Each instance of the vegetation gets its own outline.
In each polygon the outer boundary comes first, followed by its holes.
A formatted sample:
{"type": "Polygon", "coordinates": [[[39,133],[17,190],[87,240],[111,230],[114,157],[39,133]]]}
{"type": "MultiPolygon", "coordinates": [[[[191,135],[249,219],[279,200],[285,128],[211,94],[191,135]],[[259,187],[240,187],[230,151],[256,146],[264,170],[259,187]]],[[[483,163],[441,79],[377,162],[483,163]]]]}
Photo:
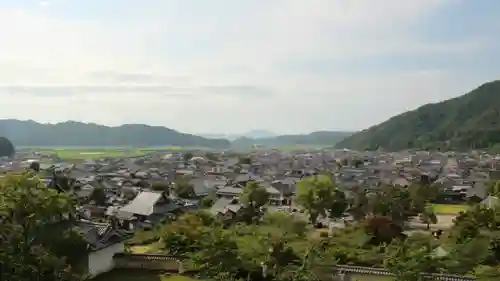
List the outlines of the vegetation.
{"type": "Polygon", "coordinates": [[[329,146],[333,145],[344,138],[352,134],[352,132],[328,131],[318,131],[309,134],[287,135],[282,135],[274,137],[261,138],[255,139],[253,138],[241,137],[231,142],[231,146],[234,148],[247,148],[257,144],[267,147],[275,148],[286,147],[313,146],[329,146]]]}
{"type": "Polygon", "coordinates": [[[190,277],[176,275],[172,275],[144,270],[116,270],[106,273],[92,280],[99,281],[194,281],[197,279],[188,278],[190,277]]]}
{"type": "Polygon", "coordinates": [[[115,146],[127,146],[144,147],[170,145],[181,146],[224,148],[229,147],[229,141],[222,139],[209,139],[193,135],[181,133],[165,127],[134,124],[122,125],[118,127],[110,127],[89,123],[89,124],[71,121],[55,124],[42,124],[32,121],[22,121],[9,119],[7,120],[0,120],[0,134],[9,138],[12,142],[18,146],[36,147],[45,146],[94,146],[98,147],[115,146]]]}
{"type": "Polygon", "coordinates": [[[433,207],[429,202],[434,198],[429,186],[413,185],[407,188],[382,186],[379,193],[367,194],[360,189],[354,189],[351,198],[339,197],[341,187],[334,184],[328,175],[320,175],[301,180],[298,186],[296,203],[306,210],[309,220],[315,225],[318,219],[326,217],[339,218],[345,213],[353,214],[355,221],[345,225],[345,229],[337,229],[330,235],[316,236],[307,222],[287,213],[269,213],[264,210],[269,194],[255,182],[249,182],[240,198],[243,207],[235,219],[229,221],[214,217],[203,211],[187,213],[155,232],[157,237],[155,250],[178,256],[199,270],[199,278],[214,280],[258,279],[266,277],[272,280],[316,280],[321,276],[332,276],[331,267],[336,264],[349,264],[373,267],[384,267],[390,270],[397,280],[424,280],[422,273],[476,274],[477,268],[485,268],[483,276],[495,276],[500,260],[497,250],[496,225],[500,225],[500,210],[490,210],[476,206],[465,212],[461,213],[451,231],[444,234],[438,239],[429,232],[407,236],[403,232],[406,223],[413,217],[419,217],[427,224],[434,224],[436,218],[433,207]],[[446,255],[434,255],[438,246],[446,250],[446,255]]]}
{"type": "Polygon", "coordinates": [[[498,109],[500,105],[500,81],[494,81],[482,85],[476,89],[460,97],[433,104],[427,104],[415,110],[398,115],[378,125],[369,128],[344,139],[335,145],[340,148],[363,149],[375,150],[380,149],[395,151],[410,148],[416,148],[450,150],[462,150],[482,148],[498,149],[500,141],[500,126],[499,119],[500,113],[498,109]]]}
{"type": "Polygon", "coordinates": [[[28,172],[21,175],[8,175],[0,184],[0,220],[2,224],[0,231],[0,263],[2,267],[0,274],[0,280],[29,281],[33,280],[50,281],[73,281],[82,280],[82,276],[77,273],[76,266],[81,256],[86,253],[86,245],[79,235],[66,226],[62,216],[65,214],[69,216],[73,213],[74,209],[73,201],[65,194],[59,193],[55,190],[42,187],[38,179],[28,172]]]}
{"type": "Polygon", "coordinates": [[[13,145],[10,140],[4,137],[0,137],[0,157],[10,157],[14,155],[15,154],[15,150],[13,145]]]}
{"type": "MultiPolygon", "coordinates": [[[[348,198],[342,195],[342,187],[335,184],[329,175],[323,174],[301,179],[298,185],[296,203],[306,210],[307,219],[301,219],[301,213],[267,212],[268,191],[256,182],[248,182],[239,198],[242,208],[234,217],[215,216],[202,210],[188,212],[150,230],[138,230],[133,238],[127,243],[131,251],[163,253],[176,256],[184,261],[188,269],[196,269],[197,277],[203,280],[315,280],[331,277],[334,264],[348,264],[372,267],[386,267],[394,276],[394,280],[417,281],[424,280],[424,273],[476,274],[485,280],[497,280],[500,263],[500,208],[489,209],[476,204],[458,215],[451,230],[437,237],[429,232],[407,235],[403,232],[409,220],[417,216],[427,224],[435,223],[434,209],[430,203],[436,196],[431,186],[416,184],[406,187],[381,186],[377,192],[367,193],[360,188],[353,188],[348,198]],[[317,222],[326,218],[339,219],[348,213],[355,219],[329,234],[318,236],[311,226],[319,227],[317,222]],[[446,254],[435,254],[439,248],[446,254]]],[[[75,208],[73,201],[65,192],[44,188],[32,172],[19,175],[8,174],[0,184],[0,219],[2,223],[0,230],[0,259],[2,280],[55,280],[80,281],[83,277],[77,269],[79,258],[84,256],[86,243],[68,225],[75,208]]],[[[115,271],[100,278],[127,280],[177,280],[159,273],[124,277],[115,271]]]]}

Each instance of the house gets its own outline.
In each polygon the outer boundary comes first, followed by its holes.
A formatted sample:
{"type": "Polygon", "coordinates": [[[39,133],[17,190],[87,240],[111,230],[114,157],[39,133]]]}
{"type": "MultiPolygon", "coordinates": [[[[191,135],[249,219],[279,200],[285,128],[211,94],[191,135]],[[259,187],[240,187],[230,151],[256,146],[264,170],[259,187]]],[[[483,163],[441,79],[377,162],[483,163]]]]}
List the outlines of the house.
{"type": "Polygon", "coordinates": [[[126,221],[136,225],[133,227],[149,227],[154,224],[158,223],[168,218],[170,214],[179,210],[180,206],[172,202],[161,192],[143,191],[138,194],[131,202],[118,210],[114,215],[121,221],[126,221]]]}
{"type": "Polygon", "coordinates": [[[124,241],[131,236],[131,232],[120,228],[116,223],[100,223],[81,220],[76,223],[76,229],[77,231],[88,245],[88,259],[87,257],[88,272],[89,276],[93,278],[114,268],[113,255],[124,252],[125,248],[124,241]]]}
{"type": "Polygon", "coordinates": [[[219,198],[212,206],[210,209],[210,213],[211,213],[217,217],[218,217],[227,222],[229,222],[233,220],[241,209],[243,205],[239,204],[239,203],[237,199],[224,198],[219,198]]]}
{"type": "Polygon", "coordinates": [[[223,197],[231,199],[235,197],[239,197],[243,192],[243,188],[239,187],[227,186],[220,188],[216,193],[218,197],[223,197]]]}
{"type": "Polygon", "coordinates": [[[480,204],[488,208],[494,208],[500,204],[500,199],[498,197],[494,196],[489,196],[484,199],[484,200],[480,202],[480,204]]]}

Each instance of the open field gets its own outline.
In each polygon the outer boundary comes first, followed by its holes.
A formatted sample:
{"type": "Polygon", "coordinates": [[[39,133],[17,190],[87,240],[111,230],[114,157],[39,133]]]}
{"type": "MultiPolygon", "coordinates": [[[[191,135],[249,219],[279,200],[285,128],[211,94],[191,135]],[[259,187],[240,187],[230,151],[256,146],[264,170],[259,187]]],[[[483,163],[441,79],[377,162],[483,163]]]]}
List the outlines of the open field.
{"type": "Polygon", "coordinates": [[[462,211],[466,212],[469,208],[469,206],[464,204],[432,204],[435,213],[438,214],[457,214],[462,211]]]}
{"type": "Polygon", "coordinates": [[[136,254],[155,253],[161,252],[158,242],[148,244],[140,245],[129,246],[129,250],[133,253],[136,254]]]}
{"type": "Polygon", "coordinates": [[[87,159],[111,157],[130,157],[137,156],[156,151],[177,151],[191,148],[186,148],[179,146],[157,146],[153,147],[136,148],[128,147],[52,147],[30,148],[24,148],[44,154],[54,154],[63,159],[87,159]]]}
{"type": "Polygon", "coordinates": [[[94,281],[195,281],[197,280],[186,276],[166,274],[152,271],[142,270],[132,270],[116,269],[112,271],[101,275],[94,279],[94,281]]]}

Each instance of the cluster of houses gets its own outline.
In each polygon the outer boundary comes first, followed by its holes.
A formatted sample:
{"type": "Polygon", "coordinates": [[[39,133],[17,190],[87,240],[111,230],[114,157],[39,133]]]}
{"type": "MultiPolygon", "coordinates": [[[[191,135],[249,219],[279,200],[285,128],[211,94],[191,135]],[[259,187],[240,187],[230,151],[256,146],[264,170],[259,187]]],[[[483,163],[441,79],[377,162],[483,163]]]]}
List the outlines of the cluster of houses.
{"type": "Polygon", "coordinates": [[[438,182],[441,189],[439,201],[456,203],[471,200],[492,206],[497,204],[498,199],[487,195],[487,183],[493,180],[500,180],[500,157],[477,152],[463,154],[420,151],[409,151],[393,153],[385,152],[358,152],[347,150],[286,151],[270,150],[257,150],[243,156],[237,153],[194,151],[188,160],[182,151],[166,152],[154,152],[139,157],[90,159],[83,161],[63,161],[53,156],[19,152],[15,160],[0,161],[0,172],[28,168],[37,160],[40,165],[40,176],[49,187],[58,188],[65,184],[79,201],[77,228],[87,242],[90,251],[88,263],[90,276],[95,276],[112,268],[114,255],[125,250],[124,241],[131,236],[136,229],[149,228],[181,212],[198,207],[201,198],[212,195],[215,200],[210,210],[214,215],[232,219],[241,208],[238,198],[247,182],[256,181],[270,193],[270,207],[280,211],[283,206],[291,206],[297,183],[301,178],[329,170],[338,185],[348,192],[351,187],[359,187],[372,190],[383,184],[407,186],[416,181],[438,182]],[[188,179],[196,195],[189,199],[178,198],[174,193],[154,189],[153,185],[174,186],[179,178],[188,179]],[[103,200],[95,200],[93,194],[97,189],[104,193],[103,200]],[[61,182],[57,175],[64,175],[66,182],[61,182]]]}

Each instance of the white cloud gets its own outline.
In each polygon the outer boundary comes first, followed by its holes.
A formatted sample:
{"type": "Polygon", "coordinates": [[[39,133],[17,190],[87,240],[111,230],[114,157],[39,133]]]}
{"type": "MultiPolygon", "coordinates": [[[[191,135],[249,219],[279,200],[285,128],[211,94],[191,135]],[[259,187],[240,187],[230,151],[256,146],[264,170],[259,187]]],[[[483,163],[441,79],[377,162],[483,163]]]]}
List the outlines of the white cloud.
{"type": "Polygon", "coordinates": [[[452,0],[386,1],[353,0],[226,1],[219,10],[214,0],[194,7],[186,1],[151,1],[134,2],[142,6],[121,7],[121,1],[115,1],[117,7],[127,11],[128,18],[115,14],[95,15],[78,19],[53,10],[64,1],[38,2],[44,9],[0,8],[0,93],[4,107],[0,116],[44,121],[81,120],[107,124],[142,122],[193,132],[235,132],[258,128],[289,132],[332,128],[355,129],[367,126],[421,103],[460,94],[456,92],[443,93],[444,89],[460,90],[477,81],[455,81],[457,75],[433,70],[425,72],[418,70],[396,75],[380,73],[360,74],[342,74],[342,64],[335,66],[338,61],[355,58],[396,54],[461,53],[481,48],[484,42],[472,38],[468,41],[431,43],[408,31],[427,14],[447,4],[452,0]],[[329,59],[337,70],[331,76],[300,72],[290,72],[278,67],[283,62],[317,59],[329,59]]]}

